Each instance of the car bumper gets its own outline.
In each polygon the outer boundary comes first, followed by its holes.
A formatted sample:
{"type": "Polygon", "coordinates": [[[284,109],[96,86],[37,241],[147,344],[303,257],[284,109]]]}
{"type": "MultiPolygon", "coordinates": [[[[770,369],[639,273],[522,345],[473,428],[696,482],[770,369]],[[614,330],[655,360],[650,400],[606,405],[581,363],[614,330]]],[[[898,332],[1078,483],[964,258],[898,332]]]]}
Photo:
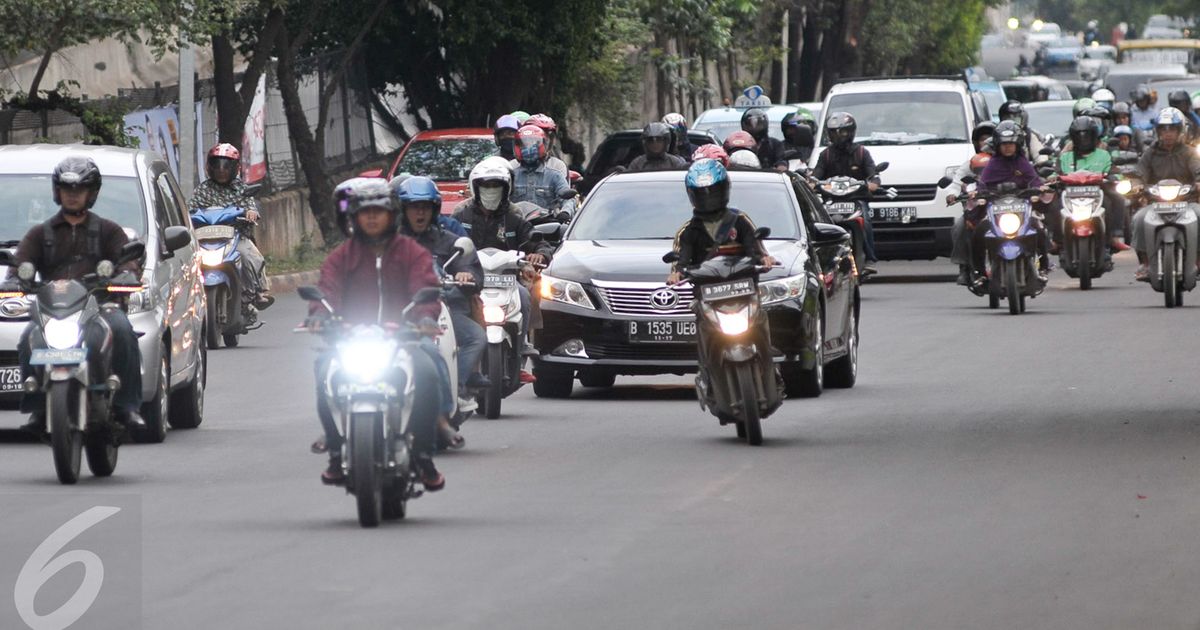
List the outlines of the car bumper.
{"type": "MultiPolygon", "coordinates": [[[[871,206],[880,207],[915,207],[917,211],[917,219],[910,223],[899,223],[874,221],[872,225],[877,255],[880,259],[931,259],[940,256],[948,256],[952,249],[952,230],[954,219],[951,210],[935,198],[934,200],[922,202],[904,202],[892,203],[873,201],[871,206]]],[[[938,194],[944,196],[944,191],[939,189],[938,194]]]]}

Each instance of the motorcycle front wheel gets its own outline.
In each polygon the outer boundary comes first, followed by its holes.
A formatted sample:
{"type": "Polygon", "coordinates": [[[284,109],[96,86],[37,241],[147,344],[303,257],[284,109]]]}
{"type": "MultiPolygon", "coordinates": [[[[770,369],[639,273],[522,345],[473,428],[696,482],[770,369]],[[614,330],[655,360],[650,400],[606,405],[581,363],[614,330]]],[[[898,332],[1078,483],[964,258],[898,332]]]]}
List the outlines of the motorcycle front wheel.
{"type": "Polygon", "coordinates": [[[1078,276],[1080,289],[1084,291],[1092,289],[1091,261],[1092,247],[1091,237],[1082,239],[1076,241],[1077,252],[1078,276]]]}
{"type": "Polygon", "coordinates": [[[492,384],[484,391],[483,398],[484,416],[489,419],[496,419],[500,417],[505,378],[504,348],[502,343],[488,346],[486,354],[487,366],[487,375],[492,384]]]}
{"type": "Polygon", "coordinates": [[[220,314],[224,307],[221,303],[223,296],[219,286],[206,287],[207,315],[205,325],[206,342],[209,349],[220,349],[222,325],[220,314]]]}
{"type": "Polygon", "coordinates": [[[83,434],[76,427],[86,411],[82,407],[87,404],[78,386],[72,381],[60,381],[52,384],[46,395],[46,401],[54,462],[59,482],[66,485],[74,484],[78,481],[83,443],[83,434]]]}
{"type": "Polygon", "coordinates": [[[735,376],[737,383],[737,388],[733,389],[740,396],[742,405],[742,424],[745,429],[745,439],[749,445],[757,446],[762,444],[763,439],[759,409],[759,400],[752,365],[748,363],[742,363],[737,366],[735,376]]]}
{"type": "Polygon", "coordinates": [[[1017,279],[1017,265],[1012,261],[1004,260],[1002,263],[1003,274],[1009,309],[1010,314],[1017,315],[1021,313],[1021,300],[1022,294],[1017,279]]]}
{"type": "Polygon", "coordinates": [[[383,457],[382,419],[376,412],[365,414],[354,414],[351,419],[352,444],[350,474],[356,499],[359,522],[362,527],[367,528],[377,527],[382,519],[383,487],[381,464],[383,457]]]}
{"type": "Polygon", "coordinates": [[[1178,294],[1179,290],[1177,274],[1177,261],[1176,244],[1173,242],[1163,243],[1160,255],[1162,263],[1162,285],[1165,305],[1168,309],[1176,307],[1180,302],[1178,294]]]}

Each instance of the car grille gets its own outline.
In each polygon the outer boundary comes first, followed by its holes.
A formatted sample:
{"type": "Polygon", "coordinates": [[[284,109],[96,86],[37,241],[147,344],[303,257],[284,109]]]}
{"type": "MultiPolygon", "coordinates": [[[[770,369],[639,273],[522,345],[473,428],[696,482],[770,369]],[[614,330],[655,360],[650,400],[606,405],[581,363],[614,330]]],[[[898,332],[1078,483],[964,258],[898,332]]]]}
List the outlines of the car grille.
{"type": "Polygon", "coordinates": [[[620,344],[590,343],[585,340],[585,346],[588,356],[593,359],[608,359],[654,361],[696,361],[698,358],[696,346],[692,344],[620,344]]]}
{"type": "Polygon", "coordinates": [[[619,315],[647,317],[675,317],[692,315],[691,306],[694,298],[690,287],[672,289],[677,297],[676,303],[667,309],[654,306],[653,295],[666,287],[662,285],[654,286],[648,282],[645,286],[597,286],[597,290],[605,305],[613,313],[619,315]]]}
{"type": "Polygon", "coordinates": [[[872,201],[881,204],[897,202],[920,202],[934,200],[938,188],[936,184],[916,184],[914,185],[883,185],[872,195],[872,201]],[[894,188],[899,194],[894,198],[890,198],[885,194],[888,188],[894,188]]]}

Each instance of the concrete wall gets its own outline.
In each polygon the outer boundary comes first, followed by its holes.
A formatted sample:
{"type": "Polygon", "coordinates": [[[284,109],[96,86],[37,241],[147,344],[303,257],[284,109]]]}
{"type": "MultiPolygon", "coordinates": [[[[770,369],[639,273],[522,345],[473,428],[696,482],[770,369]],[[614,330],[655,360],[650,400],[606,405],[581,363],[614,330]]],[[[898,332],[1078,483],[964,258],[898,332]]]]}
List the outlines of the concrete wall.
{"type": "Polygon", "coordinates": [[[295,189],[259,199],[263,217],[255,231],[259,248],[265,255],[275,257],[292,257],[297,246],[301,245],[306,236],[311,239],[313,246],[319,246],[323,242],[318,228],[309,208],[307,200],[307,189],[295,189]]]}

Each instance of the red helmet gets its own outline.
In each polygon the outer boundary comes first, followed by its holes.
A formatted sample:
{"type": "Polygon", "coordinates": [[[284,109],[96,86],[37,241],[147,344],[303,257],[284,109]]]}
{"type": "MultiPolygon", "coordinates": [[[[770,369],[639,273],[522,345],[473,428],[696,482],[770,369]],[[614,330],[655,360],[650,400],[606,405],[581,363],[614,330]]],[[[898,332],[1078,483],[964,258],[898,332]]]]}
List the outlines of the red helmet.
{"type": "Polygon", "coordinates": [[[525,125],[518,130],[516,138],[516,144],[515,148],[517,157],[522,164],[529,166],[533,166],[545,159],[547,152],[545,131],[534,125],[525,125]]]}
{"type": "Polygon", "coordinates": [[[723,166],[728,167],[728,155],[724,149],[719,145],[715,144],[706,144],[699,147],[694,151],[691,157],[692,161],[695,162],[701,159],[713,159],[719,161],[723,166]]]}
{"type": "Polygon", "coordinates": [[[723,148],[727,154],[731,154],[735,151],[741,149],[745,149],[753,151],[756,147],[757,143],[749,132],[743,131],[736,131],[727,135],[724,141],[723,148]]]}
{"type": "Polygon", "coordinates": [[[227,143],[221,143],[212,147],[208,153],[208,158],[225,158],[240,162],[240,153],[238,149],[232,145],[227,143]]]}
{"type": "Polygon", "coordinates": [[[970,169],[977,174],[981,172],[992,158],[991,153],[981,152],[973,156],[970,161],[970,169]]]}
{"type": "Polygon", "coordinates": [[[550,117],[548,115],[539,113],[532,116],[526,121],[525,125],[533,125],[543,130],[547,136],[554,134],[557,130],[557,126],[554,120],[550,117]]]}

